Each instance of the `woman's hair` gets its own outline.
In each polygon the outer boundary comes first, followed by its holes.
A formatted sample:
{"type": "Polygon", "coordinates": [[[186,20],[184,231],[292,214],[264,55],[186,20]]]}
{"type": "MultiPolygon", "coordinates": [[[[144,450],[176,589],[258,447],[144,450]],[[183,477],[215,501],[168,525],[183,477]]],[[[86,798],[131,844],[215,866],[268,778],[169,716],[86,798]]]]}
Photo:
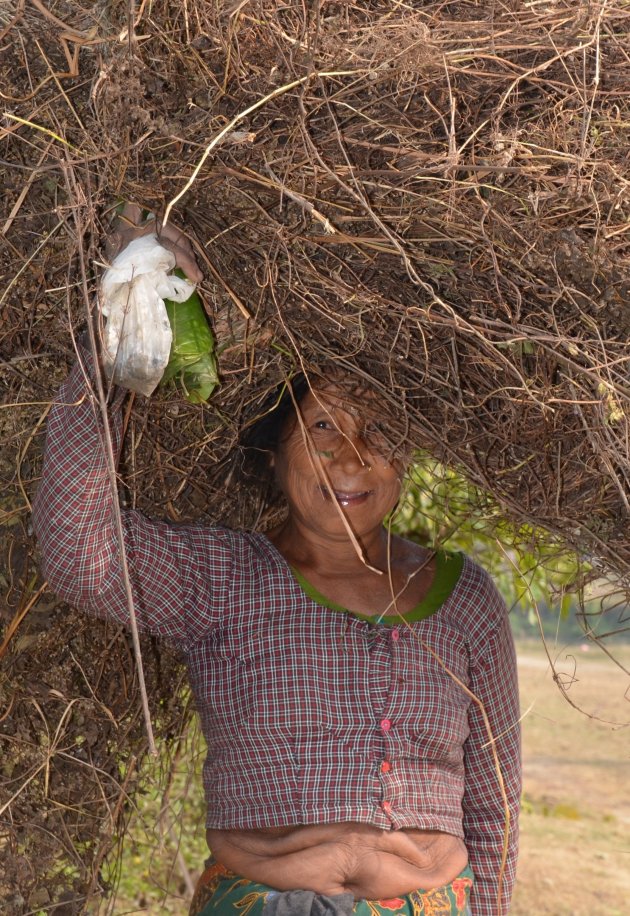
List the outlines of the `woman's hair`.
{"type": "Polygon", "coordinates": [[[240,477],[243,483],[257,493],[263,510],[275,508],[280,502],[282,497],[275,484],[275,474],[270,462],[270,455],[277,451],[281,438],[291,418],[296,419],[296,408],[311,388],[304,373],[299,373],[290,380],[282,383],[270,391],[258,409],[256,418],[245,426],[240,437],[240,477]]]}
{"type": "Polygon", "coordinates": [[[258,417],[245,428],[241,437],[243,447],[273,454],[277,449],[287,419],[291,416],[295,416],[296,408],[310,389],[305,374],[301,373],[288,381],[280,384],[267,395],[258,412],[258,417]]]}

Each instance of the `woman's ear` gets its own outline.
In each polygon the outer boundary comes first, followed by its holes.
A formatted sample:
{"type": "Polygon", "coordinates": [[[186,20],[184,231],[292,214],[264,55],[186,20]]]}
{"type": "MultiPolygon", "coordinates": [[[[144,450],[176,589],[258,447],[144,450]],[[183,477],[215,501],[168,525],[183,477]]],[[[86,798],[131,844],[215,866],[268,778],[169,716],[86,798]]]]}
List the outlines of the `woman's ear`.
{"type": "Polygon", "coordinates": [[[275,452],[270,450],[267,455],[268,467],[271,469],[275,469],[275,452]]]}

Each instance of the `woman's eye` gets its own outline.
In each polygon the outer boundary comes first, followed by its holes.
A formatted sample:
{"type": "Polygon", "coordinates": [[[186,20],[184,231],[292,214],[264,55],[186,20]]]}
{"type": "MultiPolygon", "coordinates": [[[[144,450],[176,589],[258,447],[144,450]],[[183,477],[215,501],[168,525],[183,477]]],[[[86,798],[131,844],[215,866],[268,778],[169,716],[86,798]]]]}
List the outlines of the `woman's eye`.
{"type": "Polygon", "coordinates": [[[334,428],[331,422],[327,420],[317,420],[313,425],[316,430],[320,431],[324,430],[325,431],[332,431],[334,428]]]}

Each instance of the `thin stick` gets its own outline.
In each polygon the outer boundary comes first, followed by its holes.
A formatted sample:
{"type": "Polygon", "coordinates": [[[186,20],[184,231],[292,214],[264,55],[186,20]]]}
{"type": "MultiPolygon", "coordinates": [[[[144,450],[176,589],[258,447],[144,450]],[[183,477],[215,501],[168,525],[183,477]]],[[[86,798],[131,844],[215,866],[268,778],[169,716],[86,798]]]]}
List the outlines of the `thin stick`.
{"type": "Polygon", "coordinates": [[[4,656],[12,638],[19,626],[21,622],[29,611],[38,600],[48,586],[48,581],[45,581],[27,603],[22,610],[18,611],[8,626],[2,643],[0,646],[0,659],[4,656]]]}
{"type": "Polygon", "coordinates": [[[247,308],[214,266],[207,256],[205,256],[204,261],[217,282],[221,284],[241,313],[246,320],[251,320],[252,316],[247,308]]]}
{"type": "MultiPolygon", "coordinates": [[[[41,125],[29,120],[13,114],[9,112],[4,112],[3,116],[12,120],[22,125],[28,126],[49,136],[73,150],[77,154],[82,155],[82,151],[59,135],[41,125]]],[[[5,127],[0,135],[0,137],[7,136],[11,131],[5,127]]]]}
{"type": "MultiPolygon", "coordinates": [[[[475,695],[465,683],[450,669],[437,652],[431,648],[400,611],[397,603],[398,599],[407,586],[410,576],[399,592],[395,595],[391,564],[391,518],[388,527],[388,575],[392,600],[389,607],[393,606],[397,617],[409,631],[411,635],[438,663],[447,674],[477,706],[483,719],[484,725],[488,740],[484,747],[490,747],[503,805],[504,821],[504,827],[502,853],[497,884],[497,916],[502,916],[502,888],[509,847],[509,839],[511,819],[507,794],[500,761],[496,747],[500,735],[494,735],[483,701],[475,695]]],[[[416,572],[420,571],[432,558],[436,554],[434,550],[416,572]]]]}
{"type": "Polygon", "coordinates": [[[24,12],[25,0],[18,0],[14,14],[12,18],[4,28],[0,32],[0,41],[2,41],[9,33],[13,27],[19,20],[22,16],[24,12]]]}
{"type": "MultiPolygon", "coordinates": [[[[85,899],[90,899],[97,885],[100,867],[103,860],[108,851],[107,844],[111,837],[117,820],[124,804],[130,800],[127,788],[134,772],[136,768],[137,760],[137,756],[133,755],[130,760],[122,785],[117,785],[120,791],[114,810],[110,814],[110,823],[112,826],[112,832],[107,840],[105,838],[101,839],[100,845],[92,867],[92,880],[85,899]]],[[[116,900],[115,894],[111,902],[111,906],[115,905],[116,900]]],[[[108,912],[114,912],[108,905],[108,912]]]]}
{"type": "Polygon", "coordinates": [[[195,885],[181,850],[181,839],[176,832],[173,824],[169,816],[167,819],[167,831],[176,849],[176,861],[185,884],[187,893],[188,899],[192,900],[195,890],[195,885]]]}
{"type": "Polygon", "coordinates": [[[595,35],[590,40],[556,54],[534,67],[528,69],[515,78],[502,95],[493,113],[495,119],[503,109],[508,98],[514,90],[522,81],[531,78],[534,74],[538,74],[549,68],[552,64],[571,56],[591,47],[597,41],[599,34],[599,20],[595,35]]]}
{"type": "Polygon", "coordinates": [[[31,443],[48,414],[50,410],[51,404],[49,403],[45,408],[34,427],[30,432],[24,444],[20,449],[16,461],[16,476],[18,485],[25,502],[26,506],[30,512],[32,507],[25,489],[21,474],[21,469],[22,463],[29,448],[31,443]]]}
{"type": "Polygon", "coordinates": [[[296,192],[287,187],[277,175],[272,170],[265,158],[265,166],[268,173],[280,192],[288,197],[301,207],[314,218],[320,222],[327,234],[334,234],[338,231],[328,218],[318,211],[312,203],[296,192]]]}
{"type": "Polygon", "coordinates": [[[14,204],[4,225],[0,231],[0,235],[6,235],[9,229],[21,207],[30,189],[33,182],[38,174],[37,168],[42,164],[55,140],[51,139],[41,155],[35,169],[31,171],[17,199],[14,204]]]}
{"type": "Polygon", "coordinates": [[[15,275],[7,285],[0,299],[0,306],[2,305],[11,289],[28,266],[40,251],[48,242],[51,238],[64,224],[65,220],[61,219],[40,242],[15,275]]]}
{"type": "Polygon", "coordinates": [[[316,77],[320,78],[357,75],[360,71],[352,70],[319,72],[310,73],[303,77],[277,88],[235,116],[210,142],[207,146],[192,174],[180,192],[167,204],[162,225],[166,226],[172,208],[187,192],[191,188],[210,153],[220,142],[238,123],[273,99],[316,77]]]}
{"type": "Polygon", "coordinates": [[[553,680],[564,698],[570,706],[591,720],[596,721],[615,728],[626,727],[628,723],[605,719],[587,711],[571,699],[568,693],[568,689],[562,681],[563,673],[557,671],[556,666],[549,650],[537,601],[534,595],[530,584],[523,573],[515,563],[513,559],[497,538],[497,544],[505,558],[522,580],[526,591],[534,609],[538,628],[553,680]]]}
{"type": "MultiPolygon", "coordinates": [[[[112,497],[112,508],[118,544],[122,575],[130,618],[129,623],[137,669],[142,708],[150,753],[154,756],[158,755],[151,722],[134,602],[124,542],[124,532],[118,494],[116,474],[116,463],[107,407],[107,400],[99,367],[97,345],[92,318],[83,244],[85,230],[79,219],[76,206],[72,210],[77,232],[77,244],[83,292],[86,307],[88,331],[94,364],[94,375],[97,397],[102,421],[105,456],[112,497]]],[[[76,192],[74,176],[70,170],[64,169],[69,191],[76,192]]]]}

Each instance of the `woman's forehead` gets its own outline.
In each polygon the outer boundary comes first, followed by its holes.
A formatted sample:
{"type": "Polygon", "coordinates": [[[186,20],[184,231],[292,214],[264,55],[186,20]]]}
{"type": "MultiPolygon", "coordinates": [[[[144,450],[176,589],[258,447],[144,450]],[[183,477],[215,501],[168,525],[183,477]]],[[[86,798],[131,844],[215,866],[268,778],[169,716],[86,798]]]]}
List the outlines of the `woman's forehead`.
{"type": "Polygon", "coordinates": [[[322,409],[333,414],[343,412],[354,417],[365,417],[373,415],[377,403],[374,393],[355,385],[345,385],[335,382],[321,382],[314,385],[302,400],[301,405],[302,410],[315,410],[322,409]]]}

